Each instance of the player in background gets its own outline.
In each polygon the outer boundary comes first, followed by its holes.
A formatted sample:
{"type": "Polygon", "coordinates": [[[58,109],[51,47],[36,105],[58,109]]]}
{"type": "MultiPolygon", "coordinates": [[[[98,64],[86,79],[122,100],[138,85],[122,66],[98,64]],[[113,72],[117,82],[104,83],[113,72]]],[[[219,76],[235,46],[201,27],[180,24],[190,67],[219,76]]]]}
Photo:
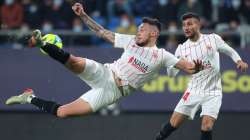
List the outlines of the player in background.
{"type": "MultiPolygon", "coordinates": [[[[187,119],[193,119],[197,111],[197,110],[201,109],[202,111],[200,115],[202,117],[201,130],[201,135],[200,140],[212,140],[212,132],[213,126],[218,116],[219,111],[221,106],[222,96],[222,88],[221,81],[220,66],[219,53],[221,52],[231,57],[236,64],[237,68],[244,72],[248,69],[248,64],[245,63],[234,49],[233,49],[226,44],[220,36],[216,34],[202,34],[200,31],[201,25],[200,18],[197,14],[193,13],[187,13],[182,16],[182,27],[185,35],[188,39],[182,44],[180,44],[176,50],[175,55],[176,57],[184,59],[190,61],[194,59],[198,59],[202,61],[204,66],[203,70],[195,74],[192,74],[187,88],[183,96],[177,105],[168,123],[164,124],[160,131],[157,135],[155,140],[164,140],[174,131],[187,119]]],[[[174,76],[179,72],[175,67],[168,69],[168,75],[174,76]]]]}
{"type": "Polygon", "coordinates": [[[127,35],[115,33],[105,29],[90,18],[85,12],[82,5],[79,3],[75,3],[72,8],[76,15],[78,15],[89,28],[98,35],[114,45],[114,47],[124,49],[122,56],[111,64],[101,64],[93,60],[75,56],[58,48],[54,45],[42,41],[41,37],[41,33],[38,29],[34,31],[31,40],[32,44],[42,49],[52,58],[66,66],[71,71],[88,84],[92,89],[87,92],[75,101],[65,105],[61,105],[55,102],[44,100],[37,97],[34,94],[32,89],[25,90],[23,94],[9,98],[5,103],[9,105],[16,104],[32,104],[44,111],[55,115],[59,117],[65,117],[75,115],[85,115],[96,111],[103,107],[113,103],[120,99],[121,97],[129,95],[133,91],[144,85],[144,83],[154,78],[156,74],[160,69],[174,66],[179,69],[183,70],[188,73],[194,73],[201,70],[202,66],[200,61],[188,62],[186,60],[177,58],[173,55],[163,49],[158,49],[156,46],[156,42],[158,38],[161,28],[159,21],[155,19],[148,18],[144,18],[141,25],[140,25],[136,36],[132,35],[127,35]]]}

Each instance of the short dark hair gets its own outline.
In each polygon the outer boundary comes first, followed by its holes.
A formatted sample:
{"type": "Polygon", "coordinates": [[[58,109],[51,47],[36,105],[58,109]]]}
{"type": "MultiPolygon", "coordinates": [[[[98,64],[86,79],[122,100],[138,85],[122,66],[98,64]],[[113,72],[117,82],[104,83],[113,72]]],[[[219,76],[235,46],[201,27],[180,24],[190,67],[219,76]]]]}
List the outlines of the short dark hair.
{"type": "Polygon", "coordinates": [[[190,18],[194,18],[198,20],[199,22],[200,20],[200,16],[197,14],[192,12],[188,12],[186,13],[181,16],[181,20],[183,21],[190,18]]]}
{"type": "Polygon", "coordinates": [[[151,25],[156,26],[160,33],[161,29],[161,24],[159,20],[155,18],[145,17],[143,17],[142,22],[143,23],[147,23],[151,25]]]}

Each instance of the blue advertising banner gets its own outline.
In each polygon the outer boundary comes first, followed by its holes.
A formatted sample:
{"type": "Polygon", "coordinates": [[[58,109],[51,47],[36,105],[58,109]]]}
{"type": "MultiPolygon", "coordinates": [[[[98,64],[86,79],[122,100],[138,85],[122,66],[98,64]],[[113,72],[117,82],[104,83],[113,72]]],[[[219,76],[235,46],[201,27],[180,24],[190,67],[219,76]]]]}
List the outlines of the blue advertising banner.
{"type": "MultiPolygon", "coordinates": [[[[16,50],[4,48],[0,48],[0,55],[0,110],[37,110],[30,105],[22,105],[10,107],[5,105],[4,102],[8,97],[19,94],[25,88],[33,88],[37,96],[51,100],[55,100],[64,103],[70,102],[76,99],[90,89],[88,86],[76,76],[63,67],[63,66],[47,56],[41,54],[38,49],[28,49],[16,50]]],[[[172,111],[184,92],[188,81],[188,75],[180,74],[176,78],[171,78],[166,75],[166,70],[163,69],[157,78],[149,82],[141,89],[130,96],[125,98],[120,101],[121,108],[126,111],[172,111]]],[[[250,111],[250,70],[246,73],[242,73],[236,70],[236,66],[228,56],[221,55],[221,68],[222,76],[223,94],[222,111],[250,111]]],[[[95,60],[102,63],[110,63],[117,59],[121,55],[122,51],[121,49],[107,48],[67,48],[66,50],[76,55],[95,60]]],[[[243,50],[239,49],[238,52],[247,63],[250,64],[250,49],[245,49],[243,50]]]]}

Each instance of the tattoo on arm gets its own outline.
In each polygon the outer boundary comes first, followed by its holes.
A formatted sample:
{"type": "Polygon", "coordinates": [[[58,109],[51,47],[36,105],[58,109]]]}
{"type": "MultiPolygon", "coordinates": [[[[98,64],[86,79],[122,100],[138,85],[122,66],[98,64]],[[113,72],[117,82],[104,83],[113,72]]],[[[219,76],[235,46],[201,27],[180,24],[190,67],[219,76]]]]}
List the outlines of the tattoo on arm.
{"type": "Polygon", "coordinates": [[[86,14],[81,15],[80,17],[83,21],[88,27],[90,29],[95,33],[96,33],[96,35],[100,37],[113,44],[114,44],[115,37],[115,33],[106,29],[97,23],[86,14]]]}

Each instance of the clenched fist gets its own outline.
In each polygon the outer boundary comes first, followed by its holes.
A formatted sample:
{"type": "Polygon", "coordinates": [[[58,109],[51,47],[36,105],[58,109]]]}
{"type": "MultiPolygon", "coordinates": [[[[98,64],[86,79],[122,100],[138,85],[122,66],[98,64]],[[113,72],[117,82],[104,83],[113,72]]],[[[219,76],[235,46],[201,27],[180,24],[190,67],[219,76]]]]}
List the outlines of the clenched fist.
{"type": "Polygon", "coordinates": [[[81,3],[75,3],[72,7],[72,9],[76,15],[81,16],[85,14],[85,12],[81,3]]]}

